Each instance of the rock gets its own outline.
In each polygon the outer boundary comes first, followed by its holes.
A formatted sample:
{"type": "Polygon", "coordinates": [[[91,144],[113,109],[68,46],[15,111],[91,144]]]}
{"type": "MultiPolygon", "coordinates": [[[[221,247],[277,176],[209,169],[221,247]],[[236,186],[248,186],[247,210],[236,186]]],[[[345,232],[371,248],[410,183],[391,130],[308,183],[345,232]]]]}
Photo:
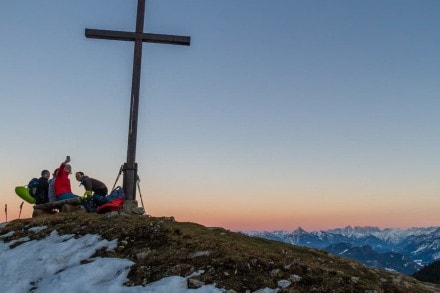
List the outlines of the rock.
{"type": "Polygon", "coordinates": [[[136,256],[136,258],[140,260],[142,259],[146,259],[147,257],[150,253],[149,249],[148,251],[145,252],[145,251],[137,253],[136,256]]]}
{"type": "Polygon", "coordinates": [[[187,280],[187,285],[188,289],[197,289],[205,285],[206,284],[202,281],[195,279],[190,278],[190,279],[187,280]]]}
{"type": "Polygon", "coordinates": [[[169,222],[173,223],[176,222],[174,217],[172,216],[168,217],[161,217],[160,219],[164,222],[169,222]]]}
{"type": "Polygon", "coordinates": [[[198,252],[190,253],[188,256],[188,258],[195,258],[203,256],[207,256],[211,253],[208,251],[196,251],[198,252]]]}
{"type": "Polygon", "coordinates": [[[107,219],[117,216],[119,216],[119,212],[117,211],[111,211],[113,212],[109,212],[104,215],[105,218],[107,219]]]}
{"type": "Polygon", "coordinates": [[[78,205],[64,204],[61,209],[61,212],[84,212],[85,214],[86,210],[85,207],[82,205],[78,205]]]}
{"type": "Polygon", "coordinates": [[[299,276],[294,274],[295,275],[291,275],[289,278],[290,281],[296,283],[301,281],[302,277],[299,276]]]}
{"type": "Polygon", "coordinates": [[[135,215],[143,215],[145,212],[143,208],[139,207],[138,206],[138,202],[135,200],[125,200],[123,206],[122,211],[125,213],[135,215]]]}
{"type": "Polygon", "coordinates": [[[34,209],[32,216],[33,217],[37,217],[43,215],[53,214],[53,212],[40,209],[34,209]]]}

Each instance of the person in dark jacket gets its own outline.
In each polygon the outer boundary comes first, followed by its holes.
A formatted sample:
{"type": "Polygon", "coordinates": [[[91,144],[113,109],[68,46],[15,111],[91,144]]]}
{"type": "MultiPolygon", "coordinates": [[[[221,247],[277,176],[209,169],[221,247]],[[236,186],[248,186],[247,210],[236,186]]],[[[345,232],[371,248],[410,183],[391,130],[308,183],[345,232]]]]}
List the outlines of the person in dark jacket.
{"type": "Polygon", "coordinates": [[[47,203],[48,201],[48,190],[49,186],[48,184],[48,180],[50,176],[50,172],[48,170],[44,170],[41,172],[41,176],[38,180],[38,184],[36,188],[35,194],[36,204],[40,204],[47,203]]]}
{"type": "Polygon", "coordinates": [[[76,172],[75,176],[76,178],[80,183],[80,185],[83,185],[85,189],[86,190],[85,195],[92,195],[92,193],[98,195],[105,196],[108,194],[108,190],[105,184],[102,182],[96,179],[88,177],[89,176],[84,175],[84,173],[79,171],[80,172],[76,172]]]}

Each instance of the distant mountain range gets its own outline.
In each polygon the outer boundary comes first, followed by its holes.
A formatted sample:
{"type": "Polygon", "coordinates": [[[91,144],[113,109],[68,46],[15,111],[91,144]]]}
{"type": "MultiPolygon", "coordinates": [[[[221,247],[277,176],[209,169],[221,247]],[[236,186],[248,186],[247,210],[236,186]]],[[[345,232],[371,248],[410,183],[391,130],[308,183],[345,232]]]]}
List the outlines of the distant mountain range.
{"type": "Polygon", "coordinates": [[[425,265],[440,259],[440,227],[434,227],[402,229],[388,228],[382,230],[376,227],[358,227],[346,226],[348,227],[319,231],[308,232],[300,227],[291,232],[283,231],[261,232],[243,232],[247,235],[269,239],[307,247],[322,249],[339,256],[358,260],[366,265],[390,270],[394,270],[408,275],[417,271],[425,265]]]}

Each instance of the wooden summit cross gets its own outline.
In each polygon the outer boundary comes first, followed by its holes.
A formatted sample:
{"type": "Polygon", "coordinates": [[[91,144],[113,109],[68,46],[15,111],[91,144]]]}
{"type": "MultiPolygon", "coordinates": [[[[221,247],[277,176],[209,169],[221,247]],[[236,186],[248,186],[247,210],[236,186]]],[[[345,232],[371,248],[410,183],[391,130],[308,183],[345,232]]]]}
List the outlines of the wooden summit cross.
{"type": "Polygon", "coordinates": [[[145,0],[138,0],[136,26],[136,32],[131,32],[93,29],[85,29],[85,36],[88,38],[107,39],[111,40],[130,41],[135,41],[134,53],[132,83],[131,100],[129,125],[127,155],[127,161],[123,167],[124,174],[123,179],[123,187],[128,200],[136,200],[137,164],[135,161],[136,151],[137,128],[141,70],[142,48],[143,42],[157,43],[190,46],[190,37],[186,36],[167,35],[159,34],[143,33],[144,24],[145,0]]]}

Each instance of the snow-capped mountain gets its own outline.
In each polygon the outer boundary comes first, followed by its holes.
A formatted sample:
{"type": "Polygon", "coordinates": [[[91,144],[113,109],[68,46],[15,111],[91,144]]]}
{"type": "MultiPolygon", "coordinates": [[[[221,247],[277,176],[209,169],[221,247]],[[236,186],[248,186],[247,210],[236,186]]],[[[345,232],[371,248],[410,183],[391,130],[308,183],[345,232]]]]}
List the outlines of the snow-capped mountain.
{"type": "Polygon", "coordinates": [[[373,250],[369,245],[357,246],[347,243],[339,243],[337,244],[333,244],[325,248],[326,251],[339,256],[358,260],[370,267],[383,268],[396,271],[407,274],[411,274],[422,268],[422,266],[414,261],[410,258],[400,253],[388,251],[390,252],[379,253],[373,250]]]}
{"type": "Polygon", "coordinates": [[[300,227],[291,232],[285,231],[259,232],[245,232],[245,234],[252,236],[265,238],[313,248],[323,249],[335,254],[339,254],[345,257],[357,259],[367,265],[395,270],[404,273],[409,274],[414,272],[423,265],[428,264],[436,260],[440,259],[440,227],[430,227],[405,229],[389,228],[382,230],[376,227],[358,227],[346,226],[348,227],[327,230],[307,232],[300,227]]]}
{"type": "Polygon", "coordinates": [[[406,253],[416,260],[420,260],[425,263],[430,263],[436,260],[440,259],[440,228],[436,228],[434,231],[426,235],[417,235],[411,236],[403,243],[407,244],[401,249],[402,253],[406,253]]]}

